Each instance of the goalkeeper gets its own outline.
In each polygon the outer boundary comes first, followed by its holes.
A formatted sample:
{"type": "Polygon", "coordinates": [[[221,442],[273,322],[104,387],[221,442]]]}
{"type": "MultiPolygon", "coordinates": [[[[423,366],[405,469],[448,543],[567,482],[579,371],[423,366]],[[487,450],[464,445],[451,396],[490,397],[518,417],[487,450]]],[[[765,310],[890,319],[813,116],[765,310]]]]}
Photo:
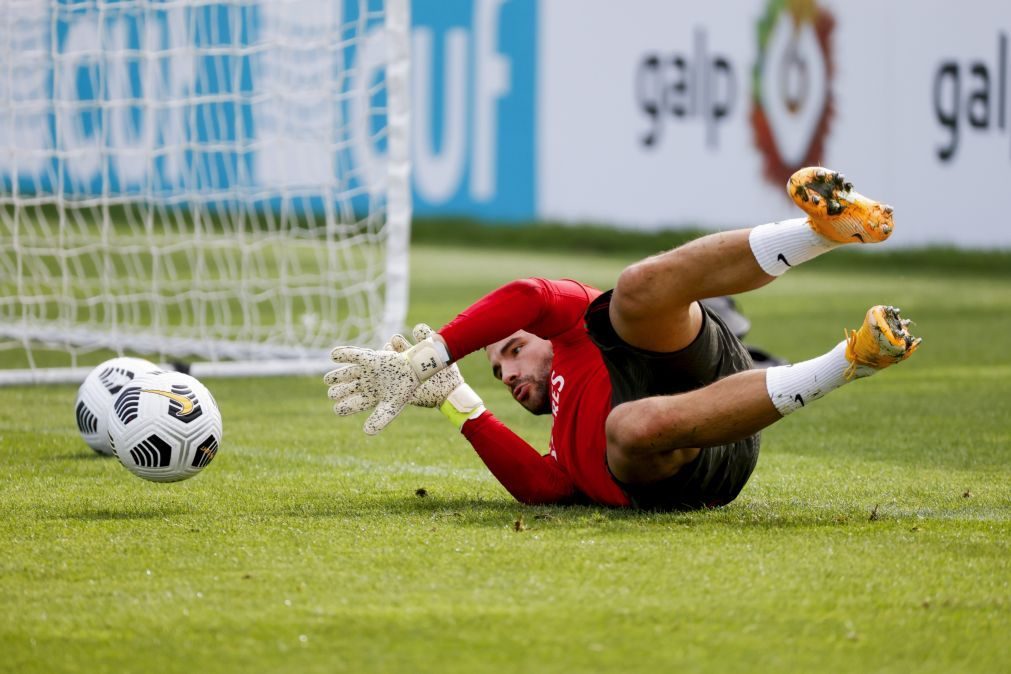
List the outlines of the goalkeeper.
{"type": "Polygon", "coordinates": [[[841,174],[814,166],[794,173],[787,185],[789,194],[808,217],[706,236],[671,251],[635,263],[622,272],[613,291],[602,292],[574,280],[521,279],[491,292],[435,333],[422,324],[415,329],[416,345],[397,335],[385,351],[339,346],[331,356],[336,363],[350,365],[325,376],[336,413],[343,416],[375,408],[365,424],[366,434],[378,433],[408,404],[439,408],[457,425],[492,473],[515,498],[524,503],[589,503],[658,510],[681,510],[726,505],[740,493],[757,463],[761,430],[852,380],[868,376],[908,357],[918,346],[896,308],[876,305],[867,312],[862,326],[822,356],[792,365],[755,370],[747,351],[716,313],[702,306],[698,300],[760,288],[791,268],[842,245],[881,242],[892,233],[892,209],[858,194],[841,174]],[[531,413],[553,415],[549,452],[543,455],[494,418],[451,363],[484,346],[494,373],[531,413]]]}

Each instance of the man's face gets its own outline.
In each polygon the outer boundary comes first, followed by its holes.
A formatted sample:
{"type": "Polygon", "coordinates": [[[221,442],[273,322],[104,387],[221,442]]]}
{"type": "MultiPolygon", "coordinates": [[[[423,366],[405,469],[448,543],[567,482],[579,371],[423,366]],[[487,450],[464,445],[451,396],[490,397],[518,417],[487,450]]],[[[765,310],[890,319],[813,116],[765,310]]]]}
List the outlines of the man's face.
{"type": "Polygon", "coordinates": [[[535,414],[550,414],[549,383],[553,353],[550,341],[542,339],[530,333],[520,330],[506,338],[487,347],[486,352],[492,367],[494,376],[502,381],[510,390],[514,399],[529,411],[535,414]]]}

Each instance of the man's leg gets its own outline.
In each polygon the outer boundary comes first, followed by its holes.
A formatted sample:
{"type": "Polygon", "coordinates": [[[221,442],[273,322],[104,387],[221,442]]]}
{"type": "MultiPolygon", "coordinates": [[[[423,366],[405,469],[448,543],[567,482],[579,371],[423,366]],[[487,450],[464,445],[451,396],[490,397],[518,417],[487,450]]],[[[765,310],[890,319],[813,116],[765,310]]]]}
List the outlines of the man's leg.
{"type": "Polygon", "coordinates": [[[694,460],[703,448],[728,444],[752,435],[780,419],[781,415],[766,392],[766,370],[752,370],[737,373],[697,390],[673,396],[655,396],[621,404],[613,409],[607,418],[607,460],[610,471],[621,482],[631,485],[656,482],[676,474],[680,468],[694,460]]]}
{"type": "Polygon", "coordinates": [[[679,395],[650,397],[622,404],[613,409],[607,420],[607,455],[609,468],[620,481],[630,484],[648,483],[668,477],[697,456],[700,448],[728,444],[755,434],[784,416],[804,407],[850,381],[871,375],[906,358],[916,350],[921,340],[907,332],[910,321],[902,319],[895,307],[875,306],[867,312],[863,325],[824,355],[797,364],[736,373],[702,388],[679,395]]]}
{"type": "Polygon", "coordinates": [[[626,268],[619,277],[612,296],[609,312],[612,325],[625,342],[638,348],[658,352],[673,352],[682,349],[694,340],[701,326],[702,311],[696,300],[725,295],[731,295],[759,288],[776,278],[763,270],[752,253],[749,242],[750,230],[737,230],[703,237],[671,251],[647,258],[626,268]]]}
{"type": "Polygon", "coordinates": [[[650,351],[671,352],[682,349],[694,340],[701,326],[702,312],[696,301],[716,296],[737,294],[762,287],[790,268],[846,243],[870,243],[882,241],[893,231],[891,209],[856,193],[841,174],[816,167],[797,171],[787,185],[789,194],[808,217],[706,236],[671,251],[647,258],[625,269],[618,279],[609,308],[611,322],[619,336],[630,345],[650,351]]]}
{"type": "MultiPolygon", "coordinates": [[[[891,208],[858,195],[840,174],[817,167],[798,171],[787,184],[790,195],[809,217],[704,237],[672,251],[643,260],[622,272],[610,303],[609,316],[617,334],[628,344],[648,351],[673,352],[690,345],[701,329],[703,317],[697,300],[720,295],[734,294],[761,287],[796,265],[846,243],[879,242],[892,232],[891,208]]],[[[800,406],[841,384],[853,366],[843,343],[822,357],[796,365],[796,371],[785,377],[780,370],[740,372],[701,389],[680,395],[641,399],[615,407],[608,419],[608,465],[616,477],[627,484],[647,483],[670,477],[699,454],[698,448],[728,443],[754,434],[800,406]]],[[[916,348],[901,323],[891,335],[902,347],[901,360],[916,348]]]]}

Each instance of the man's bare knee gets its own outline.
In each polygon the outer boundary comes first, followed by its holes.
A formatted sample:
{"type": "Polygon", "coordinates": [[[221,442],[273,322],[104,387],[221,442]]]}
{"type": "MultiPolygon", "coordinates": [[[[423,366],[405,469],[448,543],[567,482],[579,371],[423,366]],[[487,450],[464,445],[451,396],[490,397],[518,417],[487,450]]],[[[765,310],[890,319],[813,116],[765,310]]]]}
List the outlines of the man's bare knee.
{"type": "Polygon", "coordinates": [[[675,411],[668,406],[664,407],[658,398],[645,398],[639,400],[623,403],[612,410],[606,421],[605,428],[608,445],[630,457],[651,455],[681,448],[670,440],[678,436],[679,419],[675,411]]]}
{"type": "Polygon", "coordinates": [[[629,320],[633,320],[645,317],[655,312],[657,308],[657,275],[661,273],[650,257],[627,267],[622,271],[617,280],[611,302],[611,306],[623,317],[629,320]]]}
{"type": "Polygon", "coordinates": [[[605,430],[608,448],[619,452],[630,457],[643,452],[644,448],[643,441],[644,437],[643,426],[648,416],[648,404],[644,399],[633,402],[623,403],[613,409],[608,416],[605,425],[605,430]]]}
{"type": "Polygon", "coordinates": [[[668,408],[660,415],[658,400],[647,398],[622,404],[614,408],[609,415],[605,425],[608,464],[612,472],[619,480],[629,483],[648,483],[669,477],[695,458],[700,450],[696,448],[683,448],[670,441],[672,435],[677,435],[677,419],[668,408]]]}

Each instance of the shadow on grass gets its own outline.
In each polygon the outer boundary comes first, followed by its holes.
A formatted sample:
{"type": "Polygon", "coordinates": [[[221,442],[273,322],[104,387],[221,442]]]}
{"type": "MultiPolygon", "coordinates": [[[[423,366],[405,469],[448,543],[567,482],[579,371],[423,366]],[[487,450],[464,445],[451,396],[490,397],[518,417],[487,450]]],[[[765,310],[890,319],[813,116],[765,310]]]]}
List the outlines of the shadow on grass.
{"type": "MultiPolygon", "coordinates": [[[[531,529],[542,531],[554,529],[591,529],[618,534],[634,529],[704,528],[783,529],[818,527],[836,528],[869,522],[869,512],[875,504],[835,507],[814,501],[807,509],[793,501],[788,503],[740,501],[721,508],[678,512],[661,512],[588,505],[559,505],[531,506],[508,500],[488,500],[477,497],[401,496],[397,493],[385,492],[366,499],[333,499],[322,495],[294,504],[275,504],[263,514],[276,517],[297,517],[375,522],[386,519],[416,526],[419,519],[426,523],[464,527],[531,529]]],[[[875,519],[881,522],[900,519],[883,509],[875,519]]]]}
{"type": "Polygon", "coordinates": [[[126,521],[137,520],[162,519],[185,513],[182,509],[167,508],[132,510],[117,510],[110,508],[97,508],[68,513],[59,516],[53,519],[77,520],[82,521],[113,521],[122,520],[126,521]]]}
{"type": "Polygon", "coordinates": [[[80,452],[53,455],[46,457],[47,460],[54,461],[78,461],[82,460],[89,461],[116,461],[115,455],[104,455],[90,450],[88,453],[80,452]]]}
{"type": "MultiPolygon", "coordinates": [[[[914,512],[891,504],[829,504],[815,500],[808,504],[798,503],[795,497],[787,500],[745,499],[720,508],[680,512],[662,512],[583,505],[530,506],[507,500],[489,500],[476,497],[405,497],[388,492],[365,498],[341,499],[318,495],[305,498],[297,503],[276,503],[266,499],[248,510],[232,512],[238,519],[275,520],[308,519],[377,524],[387,521],[405,529],[437,526],[465,529],[513,529],[518,533],[529,530],[540,532],[592,531],[595,536],[623,536],[635,531],[650,535],[678,536],[678,531],[699,530],[781,530],[814,529],[825,530],[872,526],[888,528],[943,515],[942,511],[951,510],[944,518],[948,519],[959,510],[935,506],[914,512]]],[[[154,508],[138,509],[90,508],[60,515],[52,519],[75,520],[83,522],[165,520],[190,514],[185,508],[154,508]]]]}
{"type": "Polygon", "coordinates": [[[272,503],[262,512],[270,516],[366,520],[415,518],[419,517],[442,522],[454,521],[473,526],[498,526],[511,523],[521,517],[526,521],[536,518],[548,520],[564,518],[572,519],[605,517],[617,520],[636,517],[636,511],[590,506],[530,506],[506,499],[490,500],[478,497],[428,495],[421,497],[409,491],[402,493],[385,491],[366,497],[359,496],[344,498],[327,494],[315,494],[295,503],[272,503]]]}

